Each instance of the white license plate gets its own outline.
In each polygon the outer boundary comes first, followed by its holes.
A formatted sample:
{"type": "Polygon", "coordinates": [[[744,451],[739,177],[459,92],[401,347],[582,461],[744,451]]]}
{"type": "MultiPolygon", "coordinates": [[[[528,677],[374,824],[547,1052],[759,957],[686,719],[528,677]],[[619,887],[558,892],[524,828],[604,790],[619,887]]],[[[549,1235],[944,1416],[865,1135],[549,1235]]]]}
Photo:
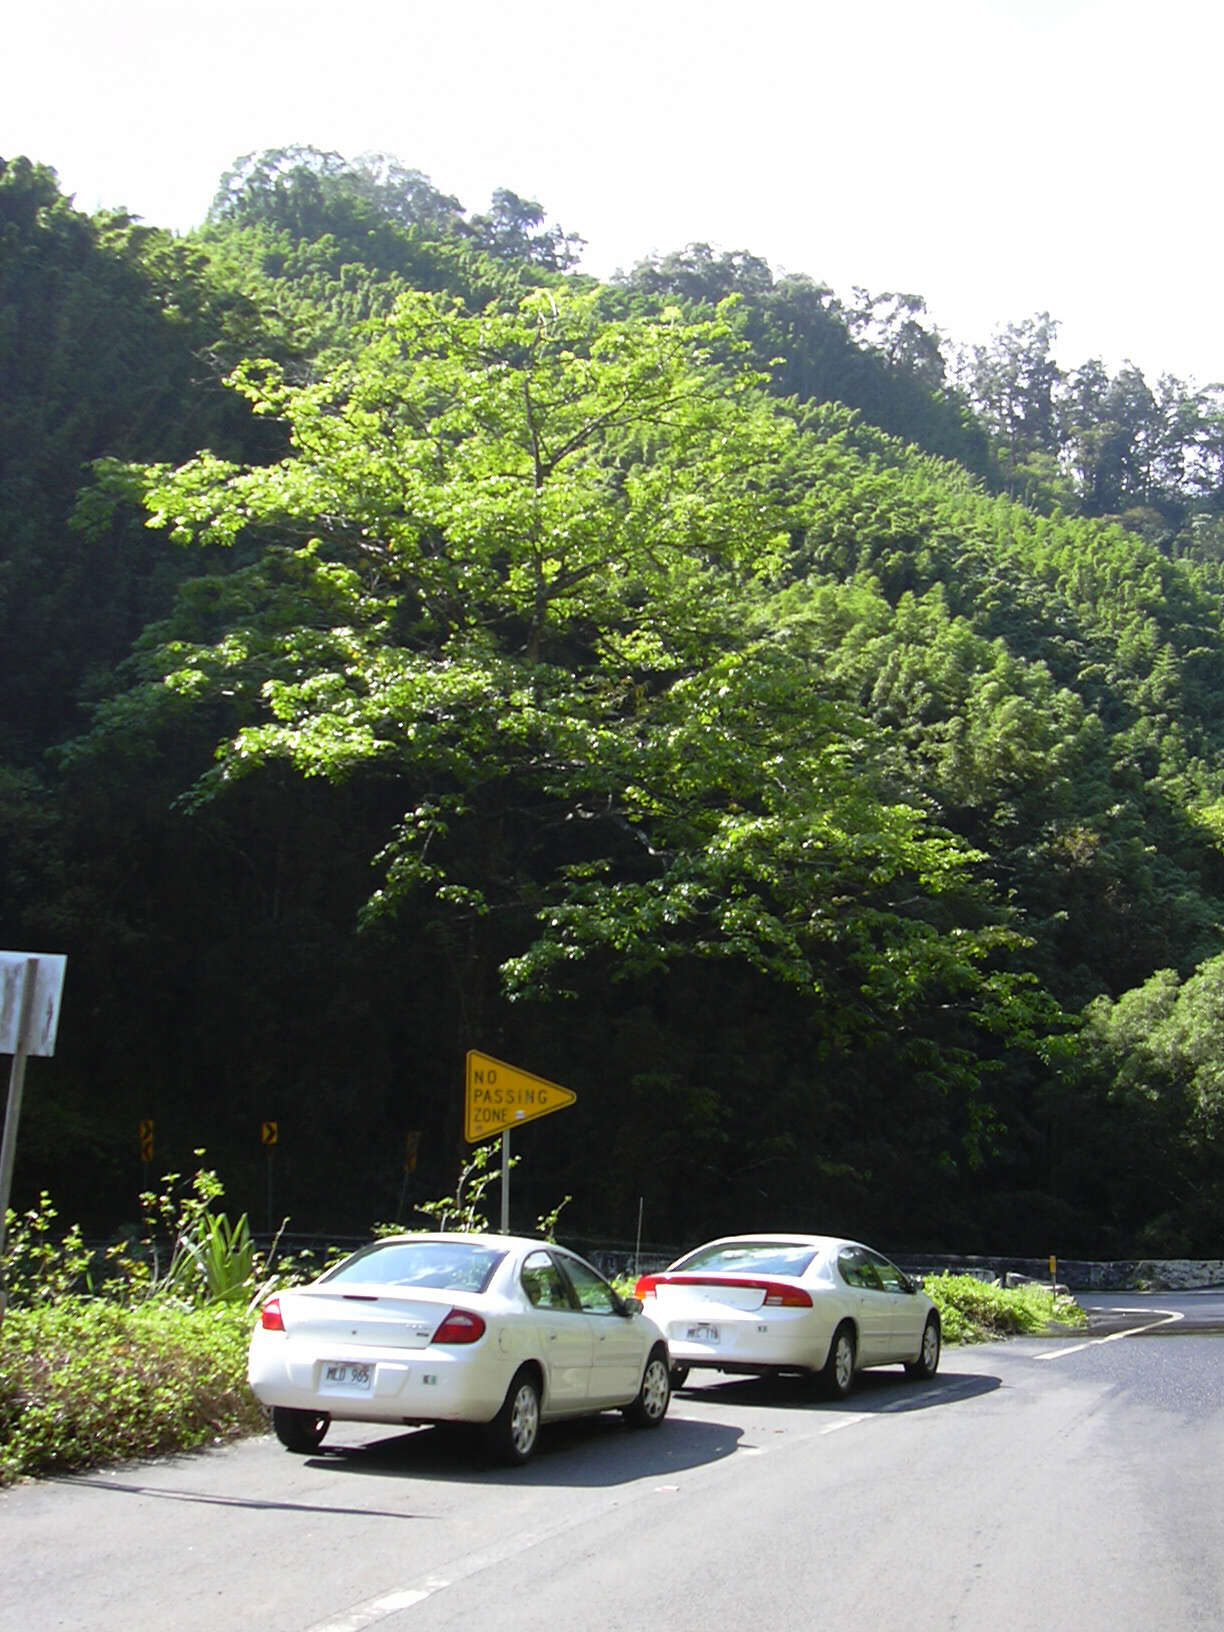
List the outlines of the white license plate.
{"type": "Polygon", "coordinates": [[[371,1388],[374,1368],[372,1364],[324,1362],[319,1387],[326,1390],[337,1389],[353,1392],[369,1392],[371,1388]]]}
{"type": "Polygon", "coordinates": [[[686,1334],[686,1341],[708,1342],[715,1343],[719,1341],[719,1327],[703,1323],[688,1327],[686,1334]]]}

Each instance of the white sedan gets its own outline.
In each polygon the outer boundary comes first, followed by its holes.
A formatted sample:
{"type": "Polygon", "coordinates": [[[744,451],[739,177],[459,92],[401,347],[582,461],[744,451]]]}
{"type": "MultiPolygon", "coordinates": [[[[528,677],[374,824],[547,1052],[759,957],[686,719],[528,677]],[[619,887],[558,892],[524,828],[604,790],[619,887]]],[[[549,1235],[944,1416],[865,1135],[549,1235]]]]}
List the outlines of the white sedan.
{"type": "Polygon", "coordinates": [[[703,1367],[731,1374],[801,1373],[816,1376],[838,1397],[849,1392],[858,1369],[900,1362],[912,1378],[931,1378],[937,1370],[941,1345],[940,1317],[933,1303],[918,1285],[882,1255],[857,1242],[824,1236],[763,1234],[722,1238],[696,1249],[660,1273],[644,1275],[637,1283],[636,1293],[667,1337],[672,1364],[672,1386],[681,1387],[691,1367],[703,1367]]]}
{"type": "Polygon", "coordinates": [[[635,1298],[624,1299],[585,1260],[549,1242],[505,1236],[443,1233],[387,1236],[348,1257],[308,1286],[282,1290],[264,1304],[249,1347],[248,1376],[255,1395],[271,1412],[273,1431],[289,1450],[305,1453],[318,1448],[332,1420],[390,1424],[483,1423],[490,1448],[500,1459],[519,1464],[531,1456],[542,1422],[616,1408],[642,1428],[660,1425],[669,1404],[669,1357],[663,1336],[635,1298]]]}

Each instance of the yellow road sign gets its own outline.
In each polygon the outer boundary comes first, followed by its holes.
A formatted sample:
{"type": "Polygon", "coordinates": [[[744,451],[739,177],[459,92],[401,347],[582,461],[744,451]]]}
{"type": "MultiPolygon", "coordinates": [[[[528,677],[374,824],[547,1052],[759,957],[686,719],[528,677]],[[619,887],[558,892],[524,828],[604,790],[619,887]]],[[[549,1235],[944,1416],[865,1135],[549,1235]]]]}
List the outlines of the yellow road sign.
{"type": "Polygon", "coordinates": [[[278,1123],[274,1121],[262,1121],[260,1127],[261,1144],[267,1147],[275,1146],[278,1142],[278,1123]]]}
{"type": "Polygon", "coordinates": [[[153,1159],[154,1151],[154,1123],[152,1119],[141,1119],[138,1123],[138,1134],[139,1154],[141,1162],[148,1162],[153,1159]]]}
{"type": "Polygon", "coordinates": [[[468,1051],[466,1058],[465,1118],[465,1138],[470,1143],[478,1142],[522,1123],[568,1107],[577,1101],[575,1092],[476,1051],[468,1051]]]}

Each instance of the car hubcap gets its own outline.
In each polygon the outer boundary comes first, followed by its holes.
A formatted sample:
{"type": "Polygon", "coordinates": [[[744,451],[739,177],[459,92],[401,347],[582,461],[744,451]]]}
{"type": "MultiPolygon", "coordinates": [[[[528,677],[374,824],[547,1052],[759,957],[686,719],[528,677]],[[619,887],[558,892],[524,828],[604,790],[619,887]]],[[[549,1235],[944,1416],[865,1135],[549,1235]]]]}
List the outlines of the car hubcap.
{"type": "Polygon", "coordinates": [[[848,1386],[852,1375],[852,1351],[848,1340],[843,1337],[838,1341],[836,1357],[836,1379],[839,1387],[844,1388],[848,1386]]]}
{"type": "Polygon", "coordinates": [[[511,1435],[516,1451],[521,1455],[527,1454],[533,1446],[538,1430],[538,1404],[533,1390],[525,1385],[516,1396],[511,1418],[511,1435]]]}
{"type": "Polygon", "coordinates": [[[923,1348],[923,1360],[928,1369],[933,1367],[936,1361],[938,1350],[938,1339],[934,1326],[928,1326],[925,1333],[923,1348]]]}
{"type": "Polygon", "coordinates": [[[667,1405],[668,1383],[667,1372],[661,1361],[656,1359],[649,1364],[644,1379],[642,1393],[643,1406],[647,1415],[652,1419],[662,1415],[667,1405]]]}

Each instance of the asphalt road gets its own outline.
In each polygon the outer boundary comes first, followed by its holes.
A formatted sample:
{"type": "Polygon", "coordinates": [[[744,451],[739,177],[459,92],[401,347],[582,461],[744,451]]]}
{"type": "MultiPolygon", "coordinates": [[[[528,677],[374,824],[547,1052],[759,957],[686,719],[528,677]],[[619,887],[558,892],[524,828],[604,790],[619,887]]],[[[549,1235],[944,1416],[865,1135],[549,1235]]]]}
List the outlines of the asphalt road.
{"type": "Polygon", "coordinates": [[[315,1457],[292,1457],[268,1437],[180,1459],[25,1485],[0,1494],[0,1629],[124,1632],[155,1626],[178,1632],[429,1632],[477,1626],[497,1632],[612,1632],[650,1627],[683,1632],[742,1626],[813,1632],[851,1627],[1023,1632],[1221,1628],[1224,1609],[1224,1290],[1205,1294],[1092,1296],[1089,1333],[948,1350],[934,1382],[911,1385],[898,1368],[865,1375],[851,1398],[835,1405],[794,1386],[725,1378],[679,1393],[660,1431],[629,1431],[616,1416],[546,1430],[534,1462],[519,1470],[488,1469],[462,1434],[335,1427],[315,1457]]]}

